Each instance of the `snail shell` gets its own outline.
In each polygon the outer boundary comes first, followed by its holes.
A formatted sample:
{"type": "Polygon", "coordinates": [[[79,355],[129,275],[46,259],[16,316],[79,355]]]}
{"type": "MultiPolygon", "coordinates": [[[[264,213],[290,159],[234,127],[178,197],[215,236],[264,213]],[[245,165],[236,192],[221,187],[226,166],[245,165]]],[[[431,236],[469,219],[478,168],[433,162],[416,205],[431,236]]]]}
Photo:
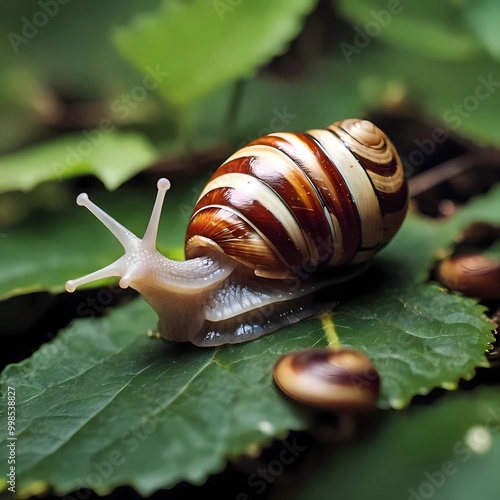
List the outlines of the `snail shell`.
{"type": "Polygon", "coordinates": [[[408,203],[408,191],[401,162],[393,145],[382,131],[369,121],[350,119],[332,124],[326,129],[309,130],[305,133],[274,133],[256,140],[235,153],[215,172],[203,190],[195,207],[187,229],[185,250],[187,261],[174,261],[163,256],[156,250],[156,239],[163,202],[171,183],[166,179],[159,179],[157,196],[149,223],[142,239],[132,233],[97,206],[82,192],[76,202],[86,207],[115,235],[124,248],[126,254],[104,268],[66,283],[66,289],[71,292],[81,285],[106,277],[120,276],[119,286],[135,288],[156,312],[159,318],[157,331],[166,339],[208,346],[249,341],[320,312],[325,306],[314,302],[315,293],[327,286],[344,281],[364,270],[366,262],[392,238],[404,220],[408,203]]]}
{"type": "Polygon", "coordinates": [[[238,151],[219,167],[202,191],[189,223],[186,238],[186,257],[191,258],[203,254],[203,246],[223,252],[252,270],[259,276],[278,278],[294,275],[301,268],[335,267],[364,262],[370,258],[392,238],[405,218],[408,201],[408,191],[401,162],[393,145],[384,133],[370,121],[350,119],[334,123],[326,129],[309,130],[305,133],[275,133],[259,138],[238,151]]]}
{"type": "Polygon", "coordinates": [[[359,412],[374,409],[379,391],[379,379],[378,374],[367,356],[359,351],[345,348],[340,350],[322,349],[313,349],[301,351],[285,355],[276,362],[273,371],[273,376],[276,383],[287,395],[301,403],[328,410],[354,411],[359,412]]]}
{"type": "Polygon", "coordinates": [[[468,296],[489,300],[496,300],[500,299],[500,262],[479,254],[468,254],[449,257],[440,262],[437,269],[437,279],[446,287],[451,290],[460,292],[468,296]]]}

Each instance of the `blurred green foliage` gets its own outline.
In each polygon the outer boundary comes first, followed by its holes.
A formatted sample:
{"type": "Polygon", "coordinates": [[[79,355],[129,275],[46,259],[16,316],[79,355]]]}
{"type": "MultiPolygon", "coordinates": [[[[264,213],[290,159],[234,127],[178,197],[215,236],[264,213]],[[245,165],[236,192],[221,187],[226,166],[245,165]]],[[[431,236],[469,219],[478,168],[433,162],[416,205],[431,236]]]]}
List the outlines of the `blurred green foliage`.
{"type": "MultiPolygon", "coordinates": [[[[110,120],[114,128],[143,130],[162,158],[172,158],[225,144],[228,150],[263,131],[317,127],[343,117],[364,115],[373,110],[397,111],[401,106],[425,120],[480,143],[498,145],[500,140],[495,130],[496,112],[500,107],[498,4],[495,0],[459,1],[362,0],[357,2],[300,0],[268,2],[264,1],[222,0],[213,1],[149,0],[142,2],[41,0],[37,2],[4,2],[0,7],[0,28],[7,42],[0,47],[0,103],[2,107],[0,152],[16,151],[33,142],[47,141],[65,132],[99,129],[101,120],[110,120]],[[306,15],[317,9],[304,25],[306,15]],[[283,55],[295,37],[291,50],[283,55]],[[286,119],[274,119],[277,112],[286,119]]],[[[1,179],[9,189],[16,189],[16,179],[9,170],[1,179]]],[[[40,180],[51,178],[48,171],[40,180]]]]}

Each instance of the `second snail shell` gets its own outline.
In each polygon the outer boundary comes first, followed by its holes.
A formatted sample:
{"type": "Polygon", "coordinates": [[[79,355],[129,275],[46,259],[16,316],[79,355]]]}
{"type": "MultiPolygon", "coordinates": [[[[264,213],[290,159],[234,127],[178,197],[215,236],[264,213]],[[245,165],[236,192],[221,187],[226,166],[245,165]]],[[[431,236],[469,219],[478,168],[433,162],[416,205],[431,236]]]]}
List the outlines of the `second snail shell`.
{"type": "Polygon", "coordinates": [[[374,367],[367,356],[359,351],[351,349],[345,349],[334,350],[326,349],[310,349],[285,355],[278,360],[273,369],[273,376],[276,383],[288,396],[302,403],[320,408],[341,411],[354,411],[358,412],[372,410],[375,406],[379,391],[379,377],[374,367]]]}

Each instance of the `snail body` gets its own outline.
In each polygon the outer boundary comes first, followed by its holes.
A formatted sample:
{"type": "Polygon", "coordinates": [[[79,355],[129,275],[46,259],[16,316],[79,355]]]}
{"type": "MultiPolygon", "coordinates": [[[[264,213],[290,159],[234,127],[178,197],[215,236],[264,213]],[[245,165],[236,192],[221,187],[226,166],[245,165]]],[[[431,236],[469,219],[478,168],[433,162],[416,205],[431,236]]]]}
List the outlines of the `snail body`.
{"type": "Polygon", "coordinates": [[[216,170],[199,197],[187,228],[185,250],[187,261],[169,260],[156,250],[156,238],[163,201],[170,184],[166,179],[159,179],[157,196],[145,235],[140,239],[91,202],[85,193],[78,196],[77,203],[86,207],[115,235],[125,249],[125,255],[104,268],[81,278],[66,282],[66,289],[71,292],[79,285],[106,277],[120,276],[120,287],[131,287],[137,290],[158,314],[158,332],[166,339],[208,346],[251,340],[317,313],[321,308],[314,300],[315,293],[333,283],[341,282],[363,271],[371,257],[393,237],[403,222],[408,204],[408,192],[402,165],[394,146],[381,130],[368,121],[352,119],[334,123],[326,129],[310,130],[303,134],[289,133],[269,134],[240,149],[216,170]]]}

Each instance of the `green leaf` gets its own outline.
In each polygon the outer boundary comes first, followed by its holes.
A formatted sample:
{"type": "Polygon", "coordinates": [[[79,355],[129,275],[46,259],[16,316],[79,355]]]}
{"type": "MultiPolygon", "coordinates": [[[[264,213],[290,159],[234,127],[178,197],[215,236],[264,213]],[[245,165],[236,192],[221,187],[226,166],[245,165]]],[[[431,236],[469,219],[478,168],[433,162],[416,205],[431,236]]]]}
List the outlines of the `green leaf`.
{"type": "Polygon", "coordinates": [[[283,51],[288,43],[300,30],[303,18],[316,4],[316,0],[278,0],[271,2],[260,0],[230,3],[222,1],[209,2],[202,0],[195,0],[188,2],[164,1],[160,10],[135,18],[128,26],[116,29],[115,42],[122,54],[142,72],[148,67],[156,69],[166,75],[157,89],[169,103],[184,107],[219,86],[251,75],[257,67],[283,51]]]}
{"type": "Polygon", "coordinates": [[[91,174],[97,176],[108,189],[114,189],[140,171],[153,163],[158,156],[157,150],[141,134],[110,132],[108,124],[105,128],[96,128],[60,138],[7,155],[0,158],[0,192],[15,190],[29,191],[39,184],[49,180],[61,180],[72,177],[91,174]]]}
{"type": "MultiPolygon", "coordinates": [[[[486,320],[483,314],[485,308],[477,307],[476,301],[446,293],[435,286],[427,285],[402,286],[397,283],[390,283],[390,278],[385,278],[381,289],[340,306],[333,314],[333,324],[340,342],[334,341],[334,346],[340,345],[361,350],[369,356],[380,375],[382,386],[378,407],[404,408],[416,394],[428,394],[435,386],[451,390],[456,389],[460,378],[471,379],[475,374],[475,367],[488,365],[484,355],[489,343],[494,341],[491,323],[486,320]]],[[[385,276],[394,269],[394,264],[385,268],[385,276]]]]}
{"type": "Polygon", "coordinates": [[[480,144],[500,145],[499,136],[496,132],[497,117],[495,111],[500,104],[500,90],[499,65],[488,57],[484,57],[465,62],[445,61],[438,61],[415,54],[404,52],[398,49],[383,49],[374,42],[372,46],[349,55],[342,72],[342,79],[349,80],[363,90],[361,97],[375,109],[383,107],[384,103],[390,103],[396,93],[396,103],[405,98],[412,104],[415,112],[434,126],[439,124],[448,135],[457,134],[474,140],[480,144]]]}
{"type": "MultiPolygon", "coordinates": [[[[284,352],[284,345],[297,349],[307,347],[313,337],[322,337],[321,329],[312,323],[305,328],[297,326],[279,334],[239,346],[214,349],[197,348],[191,345],[172,345],[146,336],[146,328],[154,325],[155,315],[143,301],[137,300],[102,319],[79,320],[49,344],[45,344],[30,359],[6,369],[1,378],[2,408],[6,408],[8,386],[16,389],[17,485],[19,494],[40,493],[52,485],[59,493],[89,487],[104,495],[117,485],[129,484],[145,495],[183,480],[198,484],[203,482],[208,474],[222,469],[227,459],[243,453],[248,447],[267,445],[274,436],[284,437],[288,428],[304,428],[308,418],[293,408],[276,392],[269,375],[274,360],[284,352]]],[[[0,428],[0,460],[6,464],[6,424],[0,428]]],[[[0,480],[0,488],[6,486],[4,475],[0,480]]]]}
{"type": "Polygon", "coordinates": [[[84,3],[76,2],[47,2],[39,3],[4,2],[0,4],[0,31],[5,34],[5,42],[0,49],[3,61],[30,68],[36,81],[60,92],[66,97],[77,97],[94,101],[100,100],[106,97],[116,97],[118,92],[131,90],[136,84],[136,75],[117,53],[110,39],[110,33],[113,27],[121,23],[126,23],[138,13],[156,8],[160,0],[144,0],[138,3],[134,0],[111,0],[105,3],[98,0],[88,0],[84,3]],[[82,22],[88,23],[92,20],[92,36],[81,28],[82,22]]]}
{"type": "MultiPolygon", "coordinates": [[[[225,135],[235,150],[263,135],[280,131],[300,131],[325,126],[343,117],[365,116],[369,107],[362,97],[357,80],[362,80],[364,73],[362,68],[356,66],[347,78],[338,77],[332,80],[332,75],[342,75],[345,70],[345,61],[341,56],[327,60],[316,61],[309,69],[308,78],[284,79],[266,75],[243,82],[235,119],[225,129],[221,126],[227,119],[227,113],[234,88],[229,86],[221,87],[204,98],[191,109],[197,116],[193,120],[196,124],[191,145],[196,148],[220,143],[221,137],[225,135]],[[341,95],[343,99],[332,99],[332,88],[336,95],[341,95]]],[[[232,151],[228,149],[228,156],[232,151]]]]}
{"type": "Polygon", "coordinates": [[[333,490],[339,498],[381,498],[388,500],[432,498],[436,500],[451,500],[471,498],[496,499],[500,494],[500,481],[497,469],[500,458],[500,408],[498,402],[498,387],[490,387],[447,396],[433,405],[400,412],[393,412],[380,421],[374,432],[364,440],[350,447],[335,451],[320,466],[316,460],[313,470],[309,469],[306,477],[300,476],[294,490],[287,498],[314,500],[328,498],[333,490]],[[362,470],[363,481],[358,479],[362,470]]]}
{"type": "Polygon", "coordinates": [[[352,32],[352,39],[343,42],[353,44],[358,48],[363,48],[370,43],[372,38],[379,38],[405,52],[410,51],[432,59],[455,61],[471,60],[482,54],[482,47],[473,34],[468,31],[463,19],[462,4],[458,2],[447,1],[443,2],[402,0],[395,2],[388,2],[384,0],[364,0],[353,2],[345,0],[338,2],[333,2],[335,6],[339,5],[343,15],[356,24],[357,30],[352,32]],[[356,45],[356,34],[359,40],[356,45]]]}
{"type": "Polygon", "coordinates": [[[457,232],[464,228],[468,225],[475,222],[482,222],[486,224],[496,225],[500,225],[500,186],[497,185],[492,187],[486,195],[482,196],[477,196],[468,202],[466,206],[456,213],[451,219],[448,231],[457,232]]]}
{"type": "Polygon", "coordinates": [[[474,2],[466,2],[465,5],[464,15],[467,22],[471,29],[496,61],[500,61],[500,33],[498,29],[498,21],[500,14],[500,4],[494,0],[478,0],[474,2]]]}
{"type": "Polygon", "coordinates": [[[0,152],[14,150],[24,143],[35,138],[40,133],[41,125],[33,103],[43,95],[43,91],[31,68],[14,65],[3,69],[0,81],[0,104],[2,111],[0,118],[0,127],[3,131],[0,137],[0,152]]]}
{"type": "Polygon", "coordinates": [[[354,299],[342,302],[341,290],[339,294],[340,305],[333,313],[325,328],[330,344],[351,347],[364,351],[371,358],[381,377],[382,391],[378,403],[380,407],[404,408],[415,394],[425,394],[435,387],[455,389],[460,378],[469,379],[474,376],[475,367],[488,366],[484,354],[494,337],[491,333],[492,325],[483,314],[484,308],[477,305],[475,300],[450,293],[427,281],[435,259],[451,250],[456,236],[471,222],[500,224],[500,188],[495,188],[487,195],[474,199],[453,217],[445,221],[441,221],[410,215],[393,241],[376,257],[374,265],[377,274],[373,281],[380,283],[375,287],[363,279],[358,284],[361,295],[354,299]]]}

